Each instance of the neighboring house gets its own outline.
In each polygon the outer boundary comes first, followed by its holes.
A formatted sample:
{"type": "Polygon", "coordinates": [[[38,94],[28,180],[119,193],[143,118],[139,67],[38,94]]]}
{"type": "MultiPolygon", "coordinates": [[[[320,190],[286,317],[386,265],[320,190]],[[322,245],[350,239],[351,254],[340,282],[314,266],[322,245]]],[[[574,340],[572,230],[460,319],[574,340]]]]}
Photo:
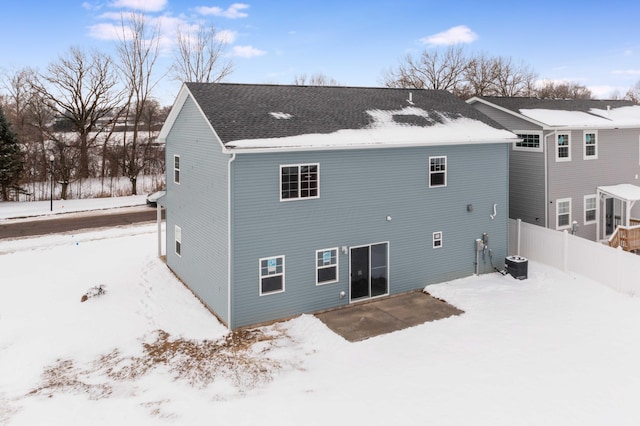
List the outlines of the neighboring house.
{"type": "Polygon", "coordinates": [[[571,231],[575,224],[577,235],[596,241],[605,240],[613,234],[617,226],[633,224],[631,216],[640,217],[639,205],[633,205],[640,198],[640,127],[640,107],[628,101],[604,100],[575,100],[491,97],[473,97],[466,102],[519,136],[521,140],[513,144],[510,155],[510,217],[553,229],[571,231]]]}
{"type": "Polygon", "coordinates": [[[516,136],[446,91],[367,88],[188,83],[183,86],[158,138],[166,143],[167,187],[160,204],[166,209],[166,261],[170,269],[231,329],[343,306],[350,303],[420,289],[426,285],[493,270],[491,263],[502,270],[508,247],[508,152],[516,136]],[[476,241],[484,236],[489,245],[476,252],[476,241]]]}

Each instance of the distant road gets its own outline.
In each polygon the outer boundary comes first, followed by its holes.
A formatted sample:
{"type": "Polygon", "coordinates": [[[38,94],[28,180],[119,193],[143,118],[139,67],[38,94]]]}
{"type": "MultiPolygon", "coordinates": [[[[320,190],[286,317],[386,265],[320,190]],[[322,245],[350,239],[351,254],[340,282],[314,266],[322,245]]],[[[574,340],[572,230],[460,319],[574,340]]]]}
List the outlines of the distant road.
{"type": "Polygon", "coordinates": [[[94,228],[100,228],[122,226],[143,222],[156,221],[156,209],[148,206],[136,206],[84,212],[70,213],[21,219],[11,219],[4,221],[0,221],[0,239],[14,238],[61,233],[94,228]]]}

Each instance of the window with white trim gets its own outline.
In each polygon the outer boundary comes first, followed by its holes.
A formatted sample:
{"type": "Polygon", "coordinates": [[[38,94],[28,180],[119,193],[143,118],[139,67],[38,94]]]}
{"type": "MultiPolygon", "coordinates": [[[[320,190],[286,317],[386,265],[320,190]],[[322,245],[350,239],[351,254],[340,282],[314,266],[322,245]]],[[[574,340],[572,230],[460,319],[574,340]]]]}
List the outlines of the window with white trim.
{"type": "Polygon", "coordinates": [[[338,248],[329,248],[331,249],[316,250],[316,284],[318,285],[332,283],[338,281],[338,248]]]}
{"type": "Polygon", "coordinates": [[[180,258],[181,254],[181,229],[180,227],[176,225],[174,230],[175,250],[175,254],[179,256],[180,258]]]}
{"type": "Polygon", "coordinates": [[[174,172],[174,183],[179,184],[180,184],[180,156],[178,155],[174,155],[174,168],[173,166],[174,172]]]}
{"type": "Polygon", "coordinates": [[[284,165],[280,165],[280,171],[281,201],[286,200],[305,198],[319,198],[319,164],[284,165]]]}
{"type": "Polygon", "coordinates": [[[571,198],[566,198],[564,199],[558,199],[556,202],[556,219],[557,217],[556,229],[563,229],[571,227],[571,198]]]}
{"type": "Polygon", "coordinates": [[[432,238],[433,244],[432,248],[441,248],[442,246],[443,239],[441,231],[437,232],[433,232],[432,238]]]}
{"type": "Polygon", "coordinates": [[[446,176],[447,169],[446,165],[447,161],[447,156],[439,156],[437,157],[429,157],[429,187],[443,187],[447,185],[447,174],[446,176]]]}
{"type": "Polygon", "coordinates": [[[515,131],[516,134],[522,141],[515,142],[513,146],[514,150],[528,151],[532,151],[541,152],[542,150],[541,140],[542,136],[542,132],[535,132],[515,131]]]}
{"type": "Polygon", "coordinates": [[[585,131],[583,136],[584,148],[583,154],[584,154],[583,158],[586,160],[591,159],[598,159],[597,140],[597,131],[585,131]]]}
{"type": "Polygon", "coordinates": [[[595,223],[597,218],[597,199],[596,195],[585,195],[584,198],[584,223],[587,224],[591,223],[595,223]]]}
{"type": "Polygon", "coordinates": [[[570,150],[570,133],[558,133],[556,136],[556,161],[571,161],[570,150]]]}
{"type": "Polygon", "coordinates": [[[259,271],[260,281],[259,294],[262,295],[284,292],[285,286],[285,260],[284,256],[274,256],[276,257],[262,258],[259,261],[259,271]]]}

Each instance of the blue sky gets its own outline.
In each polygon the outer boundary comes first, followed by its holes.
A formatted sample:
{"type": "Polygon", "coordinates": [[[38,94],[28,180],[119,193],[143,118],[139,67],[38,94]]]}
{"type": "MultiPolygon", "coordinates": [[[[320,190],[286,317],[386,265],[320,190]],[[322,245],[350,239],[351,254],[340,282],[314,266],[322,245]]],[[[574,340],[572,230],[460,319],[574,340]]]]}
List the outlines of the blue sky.
{"type": "MultiPolygon", "coordinates": [[[[0,69],[10,71],[27,66],[43,70],[53,60],[73,46],[114,54],[115,41],[110,28],[119,24],[119,13],[134,10],[141,11],[160,24],[165,38],[166,53],[158,64],[158,72],[164,72],[171,58],[172,35],[176,26],[201,22],[213,24],[229,41],[227,53],[236,66],[226,82],[291,84],[296,75],[322,73],[337,80],[340,84],[358,86],[380,86],[383,71],[396,66],[404,55],[458,43],[468,52],[507,57],[527,64],[543,79],[575,81],[588,87],[599,97],[608,97],[615,89],[623,93],[640,79],[640,2],[619,0],[570,2],[541,0],[535,2],[489,1],[479,2],[475,0],[453,2],[401,0],[250,1],[239,3],[205,0],[62,0],[47,2],[36,0],[7,1],[2,8],[0,69]]],[[[165,77],[156,95],[164,103],[171,103],[179,88],[180,83],[165,77]]]]}

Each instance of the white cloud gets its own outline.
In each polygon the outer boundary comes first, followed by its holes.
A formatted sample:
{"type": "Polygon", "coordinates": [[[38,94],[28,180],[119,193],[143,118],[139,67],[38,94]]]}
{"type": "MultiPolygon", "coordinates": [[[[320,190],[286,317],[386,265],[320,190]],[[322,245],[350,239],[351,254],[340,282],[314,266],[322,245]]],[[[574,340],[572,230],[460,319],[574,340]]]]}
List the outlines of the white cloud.
{"type": "Polygon", "coordinates": [[[151,12],[157,12],[163,10],[167,4],[167,0],[114,0],[108,5],[115,8],[124,8],[137,10],[151,12]]]}
{"type": "Polygon", "coordinates": [[[266,52],[255,48],[251,46],[233,46],[230,54],[233,56],[248,58],[259,56],[266,54],[266,52]]]}
{"type": "Polygon", "coordinates": [[[235,31],[227,30],[221,30],[216,33],[215,38],[216,40],[224,43],[229,44],[233,43],[235,41],[237,34],[235,31]]]}
{"type": "Polygon", "coordinates": [[[197,7],[196,10],[199,13],[203,15],[210,15],[223,17],[231,19],[244,18],[248,16],[248,14],[242,11],[251,7],[247,4],[241,3],[234,3],[225,10],[219,7],[209,7],[205,6],[197,7]]]}
{"type": "Polygon", "coordinates": [[[420,39],[421,43],[432,45],[450,45],[462,43],[470,43],[478,39],[478,35],[465,25],[459,25],[451,28],[445,31],[426,37],[420,39]]]}
{"type": "Polygon", "coordinates": [[[89,27],[89,35],[93,38],[104,40],[117,40],[119,35],[122,30],[120,25],[109,23],[100,23],[89,27]]]}
{"type": "Polygon", "coordinates": [[[640,75],[640,69],[627,69],[625,70],[614,70],[613,69],[612,74],[616,75],[631,76],[635,76],[640,75]]]}
{"type": "Polygon", "coordinates": [[[607,99],[611,98],[615,94],[624,94],[628,88],[617,87],[608,85],[594,85],[587,87],[591,92],[594,97],[598,99],[607,99]]]}

